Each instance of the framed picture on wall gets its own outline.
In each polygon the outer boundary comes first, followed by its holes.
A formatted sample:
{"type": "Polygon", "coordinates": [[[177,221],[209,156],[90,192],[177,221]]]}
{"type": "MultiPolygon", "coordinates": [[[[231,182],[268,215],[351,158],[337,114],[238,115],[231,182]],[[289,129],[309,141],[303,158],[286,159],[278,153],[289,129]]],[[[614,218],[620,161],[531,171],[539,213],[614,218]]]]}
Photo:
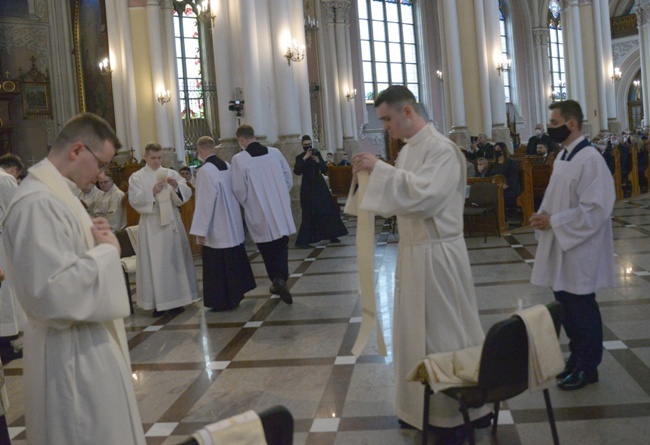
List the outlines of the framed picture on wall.
{"type": "Polygon", "coordinates": [[[23,82],[21,86],[24,118],[29,119],[51,117],[52,115],[52,108],[50,96],[50,86],[49,82],[23,82]]]}

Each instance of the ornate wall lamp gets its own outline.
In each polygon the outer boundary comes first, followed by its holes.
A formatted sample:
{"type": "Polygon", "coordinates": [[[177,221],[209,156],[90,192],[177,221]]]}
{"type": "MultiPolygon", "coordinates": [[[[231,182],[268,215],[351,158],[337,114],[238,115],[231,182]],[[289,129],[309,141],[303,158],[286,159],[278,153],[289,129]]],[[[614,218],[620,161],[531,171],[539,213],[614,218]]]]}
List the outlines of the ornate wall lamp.
{"type": "Polygon", "coordinates": [[[355,89],[351,89],[353,90],[347,90],[345,96],[348,102],[352,100],[356,97],[357,90],[355,89]]]}
{"type": "Polygon", "coordinates": [[[204,0],[197,5],[198,15],[200,20],[204,22],[212,21],[213,26],[214,24],[214,20],[216,16],[211,9],[211,4],[209,0],[204,0]]]}
{"type": "Polygon", "coordinates": [[[110,62],[108,58],[104,58],[99,64],[100,74],[103,76],[110,76],[113,71],[113,70],[110,65],[110,62]]]}
{"type": "Polygon", "coordinates": [[[621,79],[622,75],[622,73],[619,67],[614,67],[613,72],[611,77],[613,81],[617,81],[621,79]]]}
{"type": "Polygon", "coordinates": [[[442,82],[443,80],[443,73],[439,70],[436,71],[436,76],[438,79],[438,80],[442,82]]]}
{"type": "Polygon", "coordinates": [[[299,62],[303,60],[305,56],[305,46],[298,47],[296,40],[294,38],[293,42],[293,46],[289,46],[284,56],[287,60],[289,66],[293,62],[299,62]]]}
{"type": "Polygon", "coordinates": [[[170,102],[171,98],[171,94],[169,89],[165,91],[160,91],[157,96],[157,99],[160,104],[163,105],[170,102]]]}
{"type": "Polygon", "coordinates": [[[511,60],[506,57],[508,56],[502,55],[502,57],[501,61],[497,63],[497,67],[496,68],[500,76],[502,71],[505,71],[510,69],[511,64],[511,60]]]}

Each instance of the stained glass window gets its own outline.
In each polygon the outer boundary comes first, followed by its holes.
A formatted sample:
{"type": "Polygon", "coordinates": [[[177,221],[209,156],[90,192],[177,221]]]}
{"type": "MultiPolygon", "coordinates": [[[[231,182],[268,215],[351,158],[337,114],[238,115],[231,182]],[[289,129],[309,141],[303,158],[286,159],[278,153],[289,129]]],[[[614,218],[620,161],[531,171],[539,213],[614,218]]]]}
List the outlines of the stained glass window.
{"type": "Polygon", "coordinates": [[[181,104],[181,118],[186,119],[193,119],[204,118],[204,105],[202,88],[201,43],[199,29],[198,10],[194,2],[186,0],[174,2],[174,24],[179,96],[181,104]]]}
{"type": "Polygon", "coordinates": [[[414,21],[414,15],[412,1],[402,0],[357,0],[359,14],[364,95],[366,102],[372,102],[377,94],[392,84],[402,84],[408,87],[419,101],[420,82],[419,77],[417,36],[414,21]]]}
{"type": "MultiPolygon", "coordinates": [[[[502,60],[511,60],[510,53],[510,46],[505,17],[501,4],[499,9],[500,23],[500,36],[501,46],[502,60]]],[[[512,102],[511,97],[511,72],[509,66],[507,69],[503,69],[500,73],[504,86],[505,100],[506,104],[512,102]]]]}
{"type": "Polygon", "coordinates": [[[560,11],[560,4],[558,0],[550,0],[549,5],[548,19],[549,27],[549,62],[551,77],[551,88],[553,101],[567,100],[565,73],[562,27],[560,11]]]}

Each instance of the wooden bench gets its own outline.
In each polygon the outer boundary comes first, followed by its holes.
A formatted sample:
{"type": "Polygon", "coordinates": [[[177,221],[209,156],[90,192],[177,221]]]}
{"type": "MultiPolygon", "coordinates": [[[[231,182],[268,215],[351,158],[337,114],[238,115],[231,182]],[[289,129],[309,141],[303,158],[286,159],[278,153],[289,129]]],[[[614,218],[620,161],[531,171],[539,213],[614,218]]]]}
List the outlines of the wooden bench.
{"type": "Polygon", "coordinates": [[[339,198],[347,198],[352,181],[353,176],[352,171],[352,166],[329,166],[328,172],[329,184],[332,196],[337,205],[342,206],[344,202],[339,202],[339,198]]]}

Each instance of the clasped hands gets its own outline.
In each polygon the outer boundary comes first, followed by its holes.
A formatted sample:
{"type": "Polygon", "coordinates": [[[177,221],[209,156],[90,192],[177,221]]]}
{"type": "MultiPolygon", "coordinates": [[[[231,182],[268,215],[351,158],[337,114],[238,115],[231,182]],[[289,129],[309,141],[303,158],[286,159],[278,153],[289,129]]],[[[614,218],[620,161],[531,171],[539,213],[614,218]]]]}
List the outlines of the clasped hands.
{"type": "Polygon", "coordinates": [[[174,178],[170,177],[166,178],[166,179],[159,181],[154,185],[153,190],[153,195],[155,196],[161,192],[166,184],[167,184],[171,185],[174,190],[178,187],[178,183],[174,178]]]}
{"type": "Polygon", "coordinates": [[[91,228],[91,232],[97,244],[111,244],[118,250],[118,256],[121,252],[120,246],[116,236],[111,230],[110,226],[106,218],[99,217],[92,218],[93,224],[91,228]]]}
{"type": "Polygon", "coordinates": [[[538,230],[546,230],[551,228],[551,224],[550,215],[544,212],[535,213],[531,216],[529,220],[529,224],[534,228],[538,230]]]}

